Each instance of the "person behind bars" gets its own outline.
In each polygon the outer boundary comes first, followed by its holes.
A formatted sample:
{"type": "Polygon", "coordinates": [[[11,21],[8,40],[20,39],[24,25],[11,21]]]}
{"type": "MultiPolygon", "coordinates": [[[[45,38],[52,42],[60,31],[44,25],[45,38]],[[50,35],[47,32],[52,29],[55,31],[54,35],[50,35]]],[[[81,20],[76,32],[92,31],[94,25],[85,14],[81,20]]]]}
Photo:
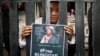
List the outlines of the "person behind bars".
{"type": "MultiPolygon", "coordinates": [[[[57,1],[51,1],[50,4],[50,9],[51,13],[49,14],[51,14],[50,19],[50,23],[53,24],[58,24],[59,22],[58,17],[59,19],[59,2],[57,1]]],[[[31,31],[32,30],[31,25],[27,25],[23,27],[21,35],[22,37],[22,42],[25,37],[27,40],[27,36],[29,36],[31,31]]],[[[64,28],[66,33],[68,36],[68,40],[71,41],[71,40],[73,37],[72,38],[73,34],[73,29],[72,25],[66,25],[64,28]]],[[[75,47],[74,50],[73,47],[74,47],[76,46],[74,45],[69,43],[68,46],[69,44],[68,49],[70,46],[71,48],[69,49],[68,50],[68,56],[74,56],[75,51],[75,47]],[[70,50],[72,47],[73,50],[70,50]]],[[[36,22],[39,22],[36,24],[42,24],[41,21],[42,21],[40,17],[40,20],[36,22]]],[[[31,43],[27,44],[27,46],[31,46],[29,44],[31,43]]],[[[27,56],[29,56],[28,54],[27,56]]],[[[29,49],[30,49],[30,48],[29,47],[29,49]]]]}

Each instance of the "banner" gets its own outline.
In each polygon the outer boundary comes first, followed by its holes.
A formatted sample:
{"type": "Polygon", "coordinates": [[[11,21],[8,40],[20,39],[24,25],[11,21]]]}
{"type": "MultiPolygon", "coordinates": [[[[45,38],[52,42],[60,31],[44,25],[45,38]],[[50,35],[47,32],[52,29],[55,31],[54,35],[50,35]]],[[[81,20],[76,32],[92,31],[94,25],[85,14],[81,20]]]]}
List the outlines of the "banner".
{"type": "Polygon", "coordinates": [[[32,24],[32,28],[31,39],[31,44],[30,48],[31,46],[30,51],[30,56],[64,56],[65,41],[65,34],[64,29],[64,25],[53,25],[39,24],[32,24]]]}

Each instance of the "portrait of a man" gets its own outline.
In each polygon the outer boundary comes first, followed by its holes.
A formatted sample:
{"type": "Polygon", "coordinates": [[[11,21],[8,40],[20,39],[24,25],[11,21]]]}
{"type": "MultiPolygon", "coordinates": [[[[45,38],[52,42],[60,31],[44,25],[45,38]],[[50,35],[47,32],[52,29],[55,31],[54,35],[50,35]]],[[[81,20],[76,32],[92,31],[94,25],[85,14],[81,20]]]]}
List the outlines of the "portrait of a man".
{"type": "Polygon", "coordinates": [[[60,42],[58,40],[60,39],[56,38],[58,37],[53,34],[54,33],[55,33],[54,27],[52,26],[46,26],[45,29],[45,33],[42,38],[40,42],[41,43],[45,43],[54,44],[58,44],[60,42]]]}
{"type": "Polygon", "coordinates": [[[33,40],[34,38],[35,43],[42,44],[59,44],[63,42],[64,41],[62,41],[65,36],[64,35],[64,28],[63,30],[64,26],[62,25],[57,25],[47,24],[49,25],[43,24],[35,24],[33,25],[32,36],[31,36],[33,40]]]}

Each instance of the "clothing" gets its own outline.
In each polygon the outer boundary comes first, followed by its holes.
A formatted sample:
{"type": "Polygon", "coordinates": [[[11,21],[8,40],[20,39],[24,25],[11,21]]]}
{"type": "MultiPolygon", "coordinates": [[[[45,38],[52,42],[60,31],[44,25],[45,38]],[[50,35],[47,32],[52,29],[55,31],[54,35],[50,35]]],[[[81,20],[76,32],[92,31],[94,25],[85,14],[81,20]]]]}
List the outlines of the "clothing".
{"type": "MultiPolygon", "coordinates": [[[[2,20],[3,26],[2,24],[3,30],[3,44],[4,46],[2,47],[5,47],[7,51],[8,55],[6,56],[11,56],[10,53],[11,55],[11,51],[10,47],[11,46],[10,43],[11,45],[10,41],[11,41],[9,34],[10,34],[9,29],[10,31],[10,24],[8,23],[10,23],[9,19],[10,21],[9,14],[9,8],[8,8],[4,6],[2,6],[6,8],[2,8],[2,20]]],[[[21,56],[20,52],[20,48],[18,46],[17,53],[15,53],[19,56],[21,56]]],[[[1,53],[0,55],[2,56],[1,53]]],[[[6,4],[5,3],[5,5],[6,5],[6,4]]],[[[17,46],[16,47],[17,49],[17,46]]],[[[5,55],[4,54],[4,56],[5,56],[5,55]]]]}
{"type": "MultiPolygon", "coordinates": [[[[23,39],[21,35],[22,31],[21,33],[23,26],[27,25],[26,24],[25,17],[25,13],[26,12],[23,11],[19,12],[19,21],[20,19],[19,24],[19,45],[21,49],[22,47],[26,46],[26,38],[23,39]]],[[[39,17],[38,19],[37,17],[35,23],[38,24],[42,24],[42,17],[39,17]]]]}
{"type": "Polygon", "coordinates": [[[47,42],[44,35],[40,42],[41,43],[45,43],[54,44],[58,44],[59,43],[58,39],[59,40],[58,38],[52,35],[47,38],[50,38],[47,42]]]}
{"type": "Polygon", "coordinates": [[[71,41],[68,40],[68,43],[71,44],[75,44],[75,26],[73,24],[73,35],[71,41]]]}
{"type": "MultiPolygon", "coordinates": [[[[73,29],[74,29],[74,33],[73,33],[74,35],[72,36],[72,39],[70,41],[68,40],[68,42],[69,44],[68,44],[68,54],[69,56],[74,56],[76,50],[76,44],[75,44],[75,26],[73,26],[73,29]]],[[[19,34],[20,38],[19,39],[20,41],[19,41],[19,44],[22,49],[23,46],[26,46],[26,39],[22,39],[22,37],[19,34]]],[[[42,18],[39,18],[35,21],[36,24],[42,24],[42,18]]],[[[55,40],[57,41],[55,37],[50,40],[50,42],[56,43],[55,40]]],[[[29,50],[28,48],[27,50],[29,50]]],[[[29,41],[28,41],[29,42],[29,41]]],[[[58,41],[59,42],[59,41],[58,41]]],[[[28,47],[29,48],[29,47],[28,47]]],[[[29,52],[30,53],[30,52],[29,52]]]]}
{"type": "Polygon", "coordinates": [[[76,49],[76,44],[68,44],[68,56],[74,56],[76,49]]]}
{"type": "MultiPolygon", "coordinates": [[[[26,39],[22,39],[21,35],[19,33],[19,38],[20,36],[19,41],[19,45],[21,48],[26,45],[26,39]]],[[[68,40],[68,43],[71,44],[75,44],[75,35],[74,35],[73,34],[71,41],[68,40]]],[[[41,17],[39,18],[34,22],[37,24],[42,24],[41,20],[42,22],[42,18],[41,17]]],[[[75,30],[75,26],[73,26],[74,34],[75,34],[75,30]]],[[[20,30],[21,32],[22,29],[22,25],[21,23],[20,30]]],[[[24,26],[26,25],[24,24],[23,24],[24,26]]]]}

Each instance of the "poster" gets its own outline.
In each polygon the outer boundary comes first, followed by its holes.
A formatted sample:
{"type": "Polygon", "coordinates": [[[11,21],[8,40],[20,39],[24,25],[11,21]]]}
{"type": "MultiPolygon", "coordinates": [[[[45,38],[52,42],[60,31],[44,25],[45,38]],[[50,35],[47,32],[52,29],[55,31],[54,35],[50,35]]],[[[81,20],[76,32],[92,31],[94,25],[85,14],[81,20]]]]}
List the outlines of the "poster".
{"type": "Polygon", "coordinates": [[[64,52],[65,48],[64,50],[65,44],[65,38],[64,25],[53,25],[39,24],[32,24],[32,28],[31,39],[30,54],[30,56],[64,56],[64,52]]]}

